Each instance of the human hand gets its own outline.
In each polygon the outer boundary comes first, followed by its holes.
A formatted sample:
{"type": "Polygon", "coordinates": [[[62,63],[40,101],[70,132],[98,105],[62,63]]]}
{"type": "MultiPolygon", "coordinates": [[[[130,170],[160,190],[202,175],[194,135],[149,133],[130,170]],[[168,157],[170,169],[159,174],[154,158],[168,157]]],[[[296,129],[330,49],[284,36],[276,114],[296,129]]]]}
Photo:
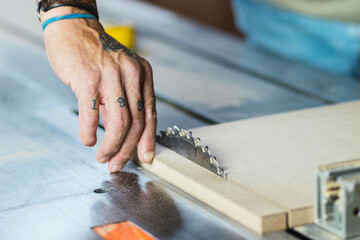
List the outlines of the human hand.
{"type": "MultiPolygon", "coordinates": [[[[96,132],[99,120],[99,115],[101,115],[105,128],[105,135],[96,156],[97,160],[102,163],[108,162],[108,169],[113,172],[121,170],[131,157],[138,143],[138,155],[140,160],[144,162],[151,162],[154,156],[156,128],[157,121],[156,116],[156,108],[151,66],[147,61],[118,42],[106,33],[98,21],[89,19],[70,19],[55,22],[48,25],[44,32],[44,39],[48,58],[54,71],[60,79],[72,89],[78,99],[79,113],[80,137],[83,144],[87,146],[94,146],[97,141],[96,132]]],[[[82,10],[70,7],[58,7],[41,14],[42,22],[52,17],[73,13],[87,13],[82,10]]]]}

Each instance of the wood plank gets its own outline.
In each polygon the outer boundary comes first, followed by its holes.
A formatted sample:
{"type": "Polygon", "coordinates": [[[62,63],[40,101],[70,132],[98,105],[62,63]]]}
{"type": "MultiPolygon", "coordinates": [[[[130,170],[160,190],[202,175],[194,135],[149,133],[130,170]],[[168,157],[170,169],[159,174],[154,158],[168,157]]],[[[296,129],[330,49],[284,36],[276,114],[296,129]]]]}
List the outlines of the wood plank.
{"type": "Polygon", "coordinates": [[[248,190],[237,184],[223,179],[172,151],[170,151],[161,145],[157,145],[157,149],[156,158],[152,164],[142,164],[143,167],[178,187],[229,217],[239,222],[254,231],[260,233],[272,232],[285,229],[286,227],[286,210],[275,203],[268,201],[258,194],[248,190]]]}
{"type": "Polygon", "coordinates": [[[189,161],[176,154],[170,155],[172,151],[159,147],[160,151],[156,157],[152,166],[145,166],[150,170],[203,201],[256,231],[263,233],[272,230],[265,227],[268,222],[263,211],[275,211],[276,207],[269,207],[259,208],[260,201],[277,206],[287,212],[288,220],[276,226],[293,227],[312,222],[314,173],[317,166],[330,163],[353,159],[360,157],[360,149],[358,145],[360,141],[360,101],[293,112],[205,127],[191,130],[195,136],[200,137],[204,143],[208,145],[228,174],[228,182],[215,176],[217,180],[209,182],[207,173],[191,169],[189,161]],[[245,190],[249,192],[248,202],[243,200],[243,195],[234,197],[237,206],[257,216],[265,224],[261,226],[249,221],[250,217],[248,213],[227,212],[228,200],[223,200],[215,202],[208,192],[216,192],[220,190],[219,196],[230,194],[234,191],[245,190]]]}

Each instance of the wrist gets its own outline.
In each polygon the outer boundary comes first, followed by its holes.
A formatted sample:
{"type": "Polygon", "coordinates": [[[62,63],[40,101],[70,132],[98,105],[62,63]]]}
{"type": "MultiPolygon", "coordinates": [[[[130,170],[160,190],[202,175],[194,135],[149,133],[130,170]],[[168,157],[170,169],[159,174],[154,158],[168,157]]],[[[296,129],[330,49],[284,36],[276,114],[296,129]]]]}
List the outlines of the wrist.
{"type": "Polygon", "coordinates": [[[51,18],[66,15],[76,13],[91,14],[91,13],[85,10],[77,8],[78,7],[63,6],[61,7],[57,7],[47,11],[48,12],[40,11],[41,22],[43,23],[47,20],[51,18]]]}

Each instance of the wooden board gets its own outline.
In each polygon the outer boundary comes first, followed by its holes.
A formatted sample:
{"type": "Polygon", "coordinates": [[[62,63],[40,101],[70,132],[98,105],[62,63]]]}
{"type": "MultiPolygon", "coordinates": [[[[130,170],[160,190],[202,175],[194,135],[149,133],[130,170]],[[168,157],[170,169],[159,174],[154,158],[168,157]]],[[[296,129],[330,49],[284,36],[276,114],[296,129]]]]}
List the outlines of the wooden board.
{"type": "Polygon", "coordinates": [[[353,159],[360,157],[360,101],[275,115],[253,119],[200,128],[191,130],[194,135],[201,138],[204,143],[208,145],[228,173],[228,182],[222,179],[175,153],[159,145],[157,155],[152,165],[145,165],[146,168],[225,214],[235,220],[260,233],[264,233],[313,222],[313,194],[314,172],[318,165],[353,159]]]}

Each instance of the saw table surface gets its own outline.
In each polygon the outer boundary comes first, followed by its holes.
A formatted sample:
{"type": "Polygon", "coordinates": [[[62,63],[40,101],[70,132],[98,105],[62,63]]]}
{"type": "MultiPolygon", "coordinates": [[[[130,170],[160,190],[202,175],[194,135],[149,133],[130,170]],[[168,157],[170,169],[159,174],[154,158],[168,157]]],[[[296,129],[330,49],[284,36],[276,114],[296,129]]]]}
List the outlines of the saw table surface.
{"type": "MultiPolygon", "coordinates": [[[[219,214],[189,196],[185,196],[165,182],[143,172],[140,168],[130,164],[122,173],[109,174],[105,167],[94,161],[95,150],[82,146],[77,136],[78,131],[76,115],[62,103],[29,90],[13,81],[0,76],[0,130],[1,134],[0,145],[0,234],[3,239],[102,239],[92,231],[91,227],[130,220],[157,238],[168,239],[224,238],[229,239],[243,238],[237,232],[238,226],[226,220],[219,214]]],[[[103,133],[99,130],[98,135],[101,140],[103,133]]]]}
{"type": "MultiPolygon", "coordinates": [[[[130,162],[120,174],[108,174],[106,167],[95,162],[96,147],[92,150],[81,145],[78,134],[77,103],[73,93],[56,78],[47,61],[43,44],[41,26],[31,10],[36,7],[33,1],[0,1],[0,146],[0,237],[6,239],[102,239],[92,231],[91,227],[129,220],[156,237],[164,239],[298,239],[292,234],[282,231],[261,236],[257,234],[165,181],[130,162]],[[106,193],[95,193],[96,188],[106,193]]],[[[101,19],[105,22],[119,23],[129,20],[134,23],[139,33],[137,51],[151,62],[154,72],[159,120],[157,129],[163,129],[167,126],[178,125],[188,129],[212,124],[325,105],[360,98],[360,85],[352,79],[332,75],[299,63],[291,62],[260,50],[247,47],[237,38],[190,21],[164,10],[136,1],[107,0],[98,2],[101,19]]],[[[99,140],[105,134],[99,129],[99,140]]]]}

